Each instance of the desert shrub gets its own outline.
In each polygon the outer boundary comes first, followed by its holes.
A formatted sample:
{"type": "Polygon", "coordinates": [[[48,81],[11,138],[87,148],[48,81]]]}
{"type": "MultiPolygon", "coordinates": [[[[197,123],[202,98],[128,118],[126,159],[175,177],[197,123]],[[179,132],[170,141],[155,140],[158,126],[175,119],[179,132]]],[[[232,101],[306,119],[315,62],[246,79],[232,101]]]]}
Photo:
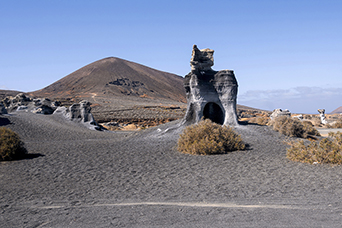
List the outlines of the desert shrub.
{"type": "Polygon", "coordinates": [[[331,125],[332,128],[342,128],[342,120],[340,120],[331,125]]]}
{"type": "Polygon", "coordinates": [[[340,132],[334,133],[330,132],[328,138],[325,138],[318,143],[316,142],[312,142],[306,146],[303,140],[299,140],[288,143],[292,146],[287,149],[287,156],[290,160],[308,163],[321,163],[338,164],[342,164],[342,133],[340,132]]]}
{"type": "Polygon", "coordinates": [[[321,123],[321,122],[320,118],[316,117],[313,117],[310,121],[314,126],[319,127],[323,126],[321,123]]]}
{"type": "Polygon", "coordinates": [[[273,119],[270,124],[272,126],[274,130],[280,132],[280,133],[290,137],[299,137],[303,138],[304,134],[304,127],[298,119],[295,119],[284,116],[280,116],[273,119]]]}
{"type": "Polygon", "coordinates": [[[185,128],[180,137],[178,141],[178,149],[180,152],[192,154],[197,155],[201,155],[220,154],[225,153],[229,151],[241,150],[245,149],[245,145],[242,140],[240,135],[236,134],[233,129],[227,126],[222,126],[218,124],[214,123],[208,119],[202,120],[197,124],[192,125],[185,128]]]}
{"type": "Polygon", "coordinates": [[[284,116],[281,116],[276,118],[270,122],[270,125],[273,126],[273,129],[287,136],[292,137],[308,138],[310,135],[313,136],[317,136],[321,135],[319,133],[313,126],[309,121],[305,121],[301,122],[300,120],[284,116]]]}
{"type": "Polygon", "coordinates": [[[320,136],[320,133],[319,132],[310,121],[302,121],[301,123],[303,124],[304,130],[304,136],[306,139],[309,135],[316,136],[320,136]]]}
{"type": "Polygon", "coordinates": [[[270,122],[270,118],[268,117],[257,117],[255,118],[254,118],[250,120],[249,119],[249,123],[254,123],[260,125],[266,125],[270,122]]]}
{"type": "Polygon", "coordinates": [[[27,153],[26,149],[24,148],[24,144],[20,139],[18,135],[13,131],[9,129],[4,127],[0,127],[0,161],[9,160],[13,160],[21,158],[27,153]]]}

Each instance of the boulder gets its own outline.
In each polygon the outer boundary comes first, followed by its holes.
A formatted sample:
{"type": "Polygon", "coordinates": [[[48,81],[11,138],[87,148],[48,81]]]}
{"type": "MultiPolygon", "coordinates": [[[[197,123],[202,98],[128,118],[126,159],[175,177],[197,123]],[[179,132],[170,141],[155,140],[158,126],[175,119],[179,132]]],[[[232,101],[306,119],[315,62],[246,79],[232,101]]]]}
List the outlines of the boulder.
{"type": "Polygon", "coordinates": [[[7,114],[7,111],[3,103],[0,102],[0,115],[5,114],[7,114]]]}
{"type": "Polygon", "coordinates": [[[210,49],[205,49],[199,50],[195,44],[192,51],[192,55],[190,63],[191,68],[191,72],[185,76],[184,83],[188,105],[186,114],[181,124],[187,125],[197,123],[203,118],[208,118],[214,122],[223,125],[238,125],[238,120],[236,110],[236,104],[238,85],[233,70],[227,70],[215,71],[211,68],[214,64],[213,59],[213,55],[214,51],[210,49]]]}
{"type": "Polygon", "coordinates": [[[284,110],[280,109],[275,109],[270,116],[270,117],[272,120],[277,117],[284,116],[291,117],[291,112],[287,109],[284,110]]]}
{"type": "Polygon", "coordinates": [[[33,99],[33,102],[35,107],[32,111],[33,113],[42,114],[52,114],[57,108],[60,104],[60,102],[54,101],[49,100],[51,99],[45,98],[39,98],[37,99],[33,99]]]}

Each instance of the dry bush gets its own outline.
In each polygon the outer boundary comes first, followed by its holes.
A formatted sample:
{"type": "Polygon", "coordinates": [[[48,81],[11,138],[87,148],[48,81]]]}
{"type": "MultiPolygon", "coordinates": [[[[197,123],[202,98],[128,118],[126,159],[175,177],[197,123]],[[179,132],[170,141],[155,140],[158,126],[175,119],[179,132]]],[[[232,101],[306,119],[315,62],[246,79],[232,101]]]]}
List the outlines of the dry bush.
{"type": "Polygon", "coordinates": [[[290,137],[299,137],[303,138],[304,134],[304,127],[299,120],[291,118],[284,116],[280,116],[271,121],[270,124],[273,128],[275,131],[281,132],[280,133],[290,137]]]}
{"type": "Polygon", "coordinates": [[[301,123],[303,124],[304,128],[304,138],[306,138],[310,135],[315,136],[320,136],[320,133],[319,132],[310,121],[302,121],[301,123]]]}
{"type": "Polygon", "coordinates": [[[325,138],[318,143],[316,142],[312,142],[306,146],[303,140],[298,140],[294,142],[289,142],[290,148],[287,149],[287,156],[290,160],[302,162],[307,163],[321,163],[338,164],[342,164],[342,133],[340,132],[335,133],[329,132],[329,138],[325,138]]]}
{"type": "Polygon", "coordinates": [[[234,132],[232,128],[214,123],[208,119],[202,120],[197,124],[192,125],[185,128],[180,137],[178,141],[178,150],[183,153],[198,155],[202,155],[219,154],[225,153],[229,151],[241,150],[245,149],[245,145],[242,140],[240,135],[234,132]]]}
{"type": "Polygon", "coordinates": [[[270,118],[268,117],[257,117],[255,118],[254,118],[250,120],[249,119],[249,123],[252,123],[260,125],[266,125],[270,122],[270,118]]]}
{"type": "Polygon", "coordinates": [[[322,127],[323,125],[322,126],[321,121],[319,117],[315,116],[314,116],[310,119],[303,118],[307,120],[305,121],[310,121],[314,126],[318,127],[322,127]]]}
{"type": "Polygon", "coordinates": [[[320,134],[319,133],[313,126],[309,121],[305,121],[301,122],[300,120],[284,116],[281,116],[276,118],[270,122],[270,125],[273,126],[273,129],[287,136],[292,137],[307,138],[311,135],[315,135],[319,136],[320,134]]]}
{"type": "Polygon", "coordinates": [[[340,120],[331,125],[331,128],[342,128],[342,120],[340,120]]]}
{"type": "Polygon", "coordinates": [[[0,127],[0,161],[20,159],[20,158],[24,157],[27,152],[25,148],[24,149],[24,144],[20,139],[18,135],[13,131],[9,129],[4,127],[0,127]]]}

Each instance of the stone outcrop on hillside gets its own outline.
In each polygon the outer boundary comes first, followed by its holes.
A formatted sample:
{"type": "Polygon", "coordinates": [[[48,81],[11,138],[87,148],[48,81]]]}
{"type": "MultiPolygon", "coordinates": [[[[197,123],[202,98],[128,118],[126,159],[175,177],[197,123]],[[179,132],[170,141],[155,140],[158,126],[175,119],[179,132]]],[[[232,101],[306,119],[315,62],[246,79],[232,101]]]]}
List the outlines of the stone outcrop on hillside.
{"type": "Polygon", "coordinates": [[[185,76],[184,85],[186,92],[187,103],[188,103],[187,111],[182,123],[187,125],[199,122],[203,118],[208,118],[217,123],[223,125],[238,125],[238,120],[236,110],[236,104],[238,85],[233,70],[227,70],[215,71],[211,68],[214,64],[213,59],[213,55],[214,51],[210,49],[205,49],[199,50],[195,44],[192,51],[192,57],[190,62],[191,68],[191,72],[185,76]]]}

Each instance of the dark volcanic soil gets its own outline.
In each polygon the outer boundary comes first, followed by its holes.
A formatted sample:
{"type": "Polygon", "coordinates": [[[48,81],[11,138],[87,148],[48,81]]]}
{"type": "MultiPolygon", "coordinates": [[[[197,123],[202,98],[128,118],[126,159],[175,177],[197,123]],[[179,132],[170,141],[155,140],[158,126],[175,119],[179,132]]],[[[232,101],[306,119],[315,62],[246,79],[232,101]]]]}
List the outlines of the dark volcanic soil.
{"type": "Polygon", "coordinates": [[[18,132],[32,155],[30,159],[0,163],[0,227],[339,227],[342,220],[342,166],[312,165],[292,162],[286,159],[286,146],[283,142],[284,138],[277,133],[264,126],[250,125],[241,126],[236,129],[250,146],[249,150],[213,156],[195,156],[178,153],[175,148],[177,139],[181,129],[172,130],[178,123],[173,122],[143,131],[135,132],[105,132],[91,131],[76,123],[67,121],[59,116],[45,116],[22,112],[18,112],[9,116],[0,116],[0,123],[18,132]]]}

